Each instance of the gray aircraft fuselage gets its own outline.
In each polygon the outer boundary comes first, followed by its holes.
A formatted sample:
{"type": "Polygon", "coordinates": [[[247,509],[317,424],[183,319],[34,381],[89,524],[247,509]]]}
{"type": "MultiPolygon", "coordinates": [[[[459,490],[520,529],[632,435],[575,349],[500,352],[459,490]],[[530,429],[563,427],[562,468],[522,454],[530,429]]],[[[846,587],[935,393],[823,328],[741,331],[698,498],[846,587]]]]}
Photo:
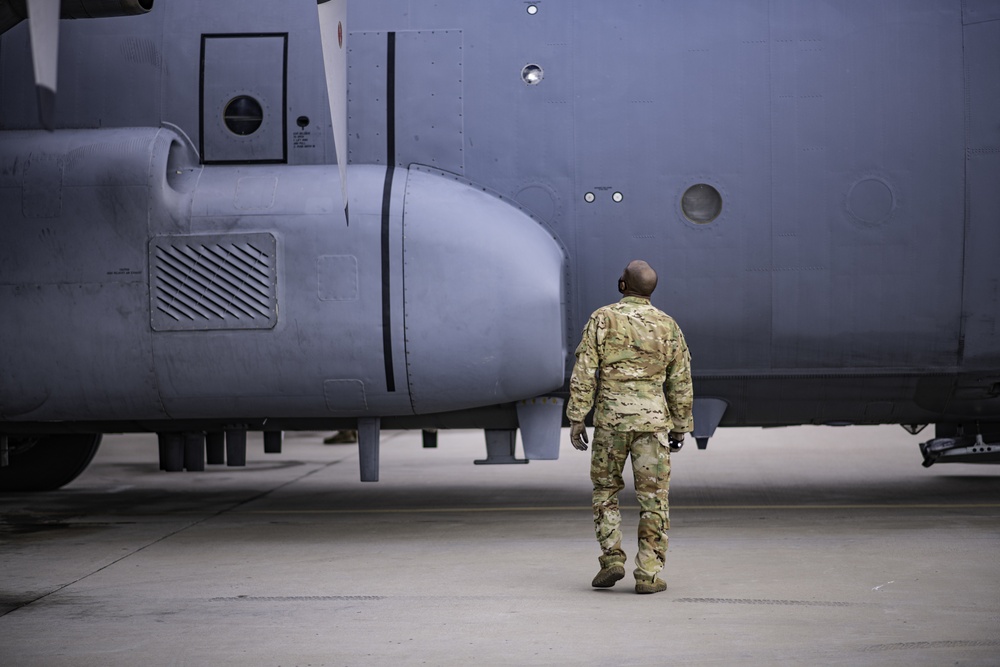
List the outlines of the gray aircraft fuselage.
{"type": "Polygon", "coordinates": [[[967,432],[1000,435],[1000,148],[1000,4],[986,0],[625,2],[567,0],[413,1],[383,0],[347,3],[347,202],[341,194],[315,1],[170,0],[141,15],[60,23],[55,132],[39,126],[27,22],[0,36],[0,431],[12,437],[31,433],[354,427],[358,419],[379,419],[382,428],[517,427],[522,402],[564,398],[580,332],[591,311],[618,298],[615,281],[630,259],[646,259],[661,276],[652,301],[680,322],[693,354],[697,436],[708,437],[717,425],[936,423],[939,435],[967,432]]]}

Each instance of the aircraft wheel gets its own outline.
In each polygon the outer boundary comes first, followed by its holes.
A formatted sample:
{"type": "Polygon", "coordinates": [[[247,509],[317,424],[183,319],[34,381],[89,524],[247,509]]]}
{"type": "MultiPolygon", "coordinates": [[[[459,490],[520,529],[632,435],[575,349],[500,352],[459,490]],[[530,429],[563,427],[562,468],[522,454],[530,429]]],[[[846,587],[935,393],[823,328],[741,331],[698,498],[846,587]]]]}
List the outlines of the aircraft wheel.
{"type": "Polygon", "coordinates": [[[11,492],[46,491],[57,489],[72,481],[85,469],[95,455],[101,440],[101,434],[41,434],[43,435],[13,436],[8,437],[8,453],[9,465],[0,468],[0,493],[11,492]]]}

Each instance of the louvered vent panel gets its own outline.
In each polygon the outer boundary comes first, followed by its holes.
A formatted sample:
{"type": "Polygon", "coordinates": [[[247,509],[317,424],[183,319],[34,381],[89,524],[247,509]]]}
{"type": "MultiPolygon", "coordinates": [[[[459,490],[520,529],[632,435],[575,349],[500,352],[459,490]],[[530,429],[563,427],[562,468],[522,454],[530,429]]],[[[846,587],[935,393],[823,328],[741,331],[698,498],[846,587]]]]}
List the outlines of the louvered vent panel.
{"type": "Polygon", "coordinates": [[[262,233],[188,237],[162,237],[154,239],[150,245],[152,328],[157,331],[235,329],[264,329],[274,327],[277,318],[276,291],[275,240],[273,235],[262,233]]]}

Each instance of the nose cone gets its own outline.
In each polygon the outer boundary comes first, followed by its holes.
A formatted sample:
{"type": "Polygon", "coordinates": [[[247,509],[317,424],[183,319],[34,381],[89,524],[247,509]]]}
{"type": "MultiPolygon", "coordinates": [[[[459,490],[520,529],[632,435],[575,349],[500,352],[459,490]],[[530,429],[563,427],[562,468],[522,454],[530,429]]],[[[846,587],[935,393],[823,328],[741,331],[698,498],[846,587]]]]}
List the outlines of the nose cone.
{"type": "Polygon", "coordinates": [[[406,355],[411,397],[415,413],[428,413],[508,402],[540,395],[562,386],[564,380],[565,346],[563,307],[563,253],[551,235],[529,216],[495,196],[452,177],[435,174],[413,167],[408,174],[403,225],[406,355]]]}

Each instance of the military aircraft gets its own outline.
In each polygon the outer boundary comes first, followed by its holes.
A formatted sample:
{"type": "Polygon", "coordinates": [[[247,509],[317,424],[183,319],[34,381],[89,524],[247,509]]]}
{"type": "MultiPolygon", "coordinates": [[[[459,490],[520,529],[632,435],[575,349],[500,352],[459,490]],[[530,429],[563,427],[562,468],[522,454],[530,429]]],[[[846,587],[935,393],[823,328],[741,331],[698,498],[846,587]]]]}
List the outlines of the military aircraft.
{"type": "Polygon", "coordinates": [[[283,430],[358,428],[362,480],[377,480],[379,429],[422,428],[429,447],[438,428],[483,428],[489,462],[514,462],[518,429],[527,459],[556,458],[574,346],[590,312],[617,299],[616,279],[630,259],[645,258],[661,275],[653,302],[679,320],[694,355],[696,440],[703,448],[718,425],[872,424],[935,425],[935,437],[921,445],[924,461],[1000,462],[1000,65],[1000,4],[990,0],[914,0],[903,3],[822,0],[597,1],[593,0],[286,0],[0,0],[0,490],[56,489],[85,469],[105,432],[157,432],[164,470],[244,463],[247,432],[262,432],[266,451],[280,451],[283,430]]]}

